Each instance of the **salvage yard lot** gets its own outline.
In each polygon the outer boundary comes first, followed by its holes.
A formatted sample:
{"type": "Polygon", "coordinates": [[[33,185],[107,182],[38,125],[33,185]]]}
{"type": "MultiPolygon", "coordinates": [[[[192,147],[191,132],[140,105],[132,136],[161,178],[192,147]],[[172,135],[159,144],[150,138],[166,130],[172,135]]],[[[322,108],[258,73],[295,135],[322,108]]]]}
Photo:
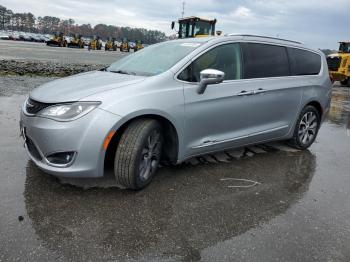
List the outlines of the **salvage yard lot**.
{"type": "Polygon", "coordinates": [[[6,40],[0,40],[0,59],[13,60],[21,60],[50,62],[61,63],[66,63],[70,64],[74,63],[79,64],[101,64],[103,65],[112,63],[117,60],[126,55],[128,53],[123,53],[119,51],[108,51],[100,50],[88,51],[87,48],[83,49],[68,48],[54,47],[47,46],[43,43],[27,42],[14,41],[6,40]]]}
{"type": "MultiPolygon", "coordinates": [[[[37,86],[58,77],[0,76],[0,261],[231,261],[291,261],[348,261],[350,256],[350,203],[349,199],[350,175],[350,89],[336,85],[333,90],[330,115],[320,130],[318,138],[308,151],[294,150],[282,143],[272,143],[218,153],[192,159],[181,165],[173,167],[162,167],[149,187],[137,192],[107,186],[113,177],[107,177],[103,179],[72,181],[68,180],[61,181],[40,171],[26,156],[18,125],[20,108],[30,91],[37,86]]],[[[0,59],[13,59],[42,62],[107,64],[119,59],[123,54],[118,52],[93,51],[48,47],[42,44],[0,41],[0,59]]]]}
{"type": "Polygon", "coordinates": [[[349,109],[350,94],[349,89],[335,87],[330,118],[321,129],[317,142],[307,151],[291,150],[281,143],[257,146],[194,159],[180,166],[161,168],[153,183],[142,192],[133,192],[111,188],[93,188],[100,183],[96,181],[80,181],[79,188],[64,184],[37,169],[26,156],[18,130],[19,110],[27,94],[34,86],[53,79],[12,76],[0,78],[0,134],[0,182],[0,261],[18,260],[27,261],[47,261],[54,257],[59,261],[113,260],[194,261],[229,261],[232,255],[240,261],[343,261],[349,256],[350,228],[348,221],[350,206],[348,191],[350,185],[349,174],[349,151],[350,146],[349,131],[350,116],[349,109]]]}

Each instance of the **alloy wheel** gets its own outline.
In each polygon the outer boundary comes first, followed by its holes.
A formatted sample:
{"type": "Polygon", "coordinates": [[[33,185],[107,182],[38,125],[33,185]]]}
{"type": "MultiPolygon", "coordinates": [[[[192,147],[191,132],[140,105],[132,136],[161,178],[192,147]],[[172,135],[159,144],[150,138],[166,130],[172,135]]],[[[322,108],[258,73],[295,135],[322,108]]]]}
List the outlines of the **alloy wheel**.
{"type": "Polygon", "coordinates": [[[141,153],[141,160],[139,168],[140,176],[141,181],[146,181],[158,167],[160,161],[162,145],[161,135],[159,131],[158,130],[154,130],[149,136],[141,153]]]}
{"type": "Polygon", "coordinates": [[[302,144],[306,145],[313,141],[316,135],[318,126],[318,120],[317,116],[314,112],[310,111],[305,113],[301,120],[299,124],[298,135],[299,139],[302,144]]]}

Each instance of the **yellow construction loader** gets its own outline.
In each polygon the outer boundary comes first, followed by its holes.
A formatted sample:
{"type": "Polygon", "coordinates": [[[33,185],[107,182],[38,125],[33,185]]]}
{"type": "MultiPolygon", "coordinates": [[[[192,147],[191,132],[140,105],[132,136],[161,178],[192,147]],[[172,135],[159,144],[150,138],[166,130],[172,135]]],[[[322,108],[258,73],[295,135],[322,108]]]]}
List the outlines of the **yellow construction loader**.
{"type": "Polygon", "coordinates": [[[65,38],[63,33],[62,32],[59,32],[55,33],[52,39],[46,42],[46,43],[48,46],[65,47],[67,46],[67,42],[65,38]]]}
{"type": "Polygon", "coordinates": [[[125,51],[130,52],[130,46],[129,42],[127,38],[123,38],[120,46],[120,51],[123,52],[125,51]]]}
{"type": "Polygon", "coordinates": [[[84,48],[84,43],[82,39],[82,36],[80,35],[75,34],[72,39],[67,45],[67,47],[72,48],[84,48]]]}
{"type": "Polygon", "coordinates": [[[341,41],[340,44],[338,53],[328,55],[327,60],[328,66],[332,80],[335,81],[340,81],[341,84],[345,86],[349,86],[350,88],[350,41],[341,41]]]}
{"type": "Polygon", "coordinates": [[[105,51],[116,51],[117,49],[117,45],[115,43],[115,38],[109,37],[109,38],[105,45],[105,51]]]}
{"type": "MultiPolygon", "coordinates": [[[[215,27],[217,20],[215,19],[212,20],[200,18],[198,17],[193,16],[189,17],[183,18],[178,19],[179,28],[178,33],[178,38],[190,38],[197,37],[214,36],[215,34],[215,27]]],[[[175,21],[173,21],[170,28],[174,29],[175,27],[175,21]]]]}
{"type": "Polygon", "coordinates": [[[91,50],[101,50],[102,46],[102,44],[100,40],[99,36],[94,36],[92,40],[90,42],[88,48],[89,52],[91,50]]]}
{"type": "Polygon", "coordinates": [[[133,46],[134,52],[135,52],[144,48],[144,47],[141,40],[136,40],[135,43],[134,48],[133,46]]]}

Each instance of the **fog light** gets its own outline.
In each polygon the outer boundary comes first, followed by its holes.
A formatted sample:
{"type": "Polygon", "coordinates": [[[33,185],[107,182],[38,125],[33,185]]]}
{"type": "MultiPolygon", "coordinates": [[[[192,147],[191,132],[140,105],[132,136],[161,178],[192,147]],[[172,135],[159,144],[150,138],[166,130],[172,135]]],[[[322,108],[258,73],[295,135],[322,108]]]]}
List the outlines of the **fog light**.
{"type": "Polygon", "coordinates": [[[70,164],[73,160],[75,155],[75,152],[58,152],[60,153],[55,153],[48,156],[46,158],[49,163],[56,165],[66,165],[70,164]]]}

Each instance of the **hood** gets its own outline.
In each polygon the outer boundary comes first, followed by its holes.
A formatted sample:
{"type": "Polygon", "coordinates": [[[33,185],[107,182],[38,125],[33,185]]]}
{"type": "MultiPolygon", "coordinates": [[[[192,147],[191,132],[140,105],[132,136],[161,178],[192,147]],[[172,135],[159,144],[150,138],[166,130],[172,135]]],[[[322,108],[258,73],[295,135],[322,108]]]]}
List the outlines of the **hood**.
{"type": "Polygon", "coordinates": [[[78,101],[83,98],[91,95],[109,90],[123,87],[129,85],[135,84],[144,80],[146,77],[114,73],[103,71],[91,71],[93,72],[84,73],[52,81],[42,85],[31,92],[30,97],[34,100],[47,103],[54,103],[78,101]]]}

